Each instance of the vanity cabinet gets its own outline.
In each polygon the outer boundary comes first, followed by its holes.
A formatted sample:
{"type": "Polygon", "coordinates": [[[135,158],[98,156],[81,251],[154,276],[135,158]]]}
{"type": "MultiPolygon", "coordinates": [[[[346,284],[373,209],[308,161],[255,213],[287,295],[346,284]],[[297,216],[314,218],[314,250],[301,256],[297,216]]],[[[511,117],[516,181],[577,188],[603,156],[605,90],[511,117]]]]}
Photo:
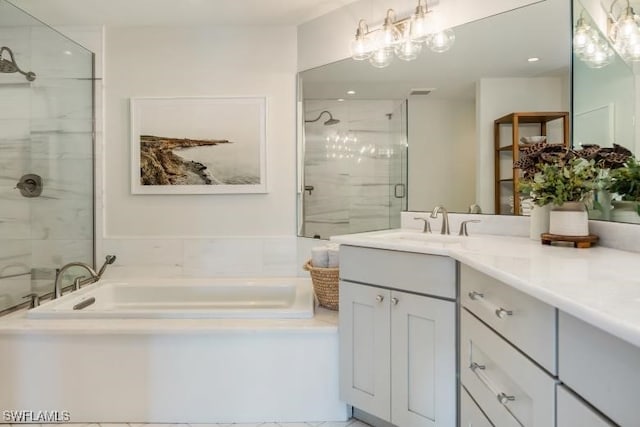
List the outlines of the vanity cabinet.
{"type": "MultiPolygon", "coordinates": [[[[466,266],[462,265],[460,270],[461,298],[460,378],[463,389],[467,391],[493,425],[504,427],[547,427],[555,425],[555,392],[556,380],[552,374],[543,368],[546,364],[551,372],[555,370],[556,310],[502,283],[466,266]]],[[[462,413],[469,413],[469,401],[462,401],[462,413]]]]}
{"type": "Polygon", "coordinates": [[[537,134],[543,136],[547,135],[547,123],[557,120],[562,120],[562,141],[547,141],[551,143],[561,143],[568,147],[570,142],[569,135],[569,112],[514,112],[494,120],[494,153],[495,175],[495,214],[507,214],[522,215],[518,187],[520,176],[520,170],[512,167],[514,162],[518,160],[523,147],[520,142],[522,125],[536,125],[540,127],[537,134]],[[502,126],[509,126],[511,130],[510,144],[504,142],[501,137],[501,130],[502,126]],[[501,167],[505,166],[500,162],[508,155],[508,176],[502,173],[501,167]],[[503,199],[503,195],[513,196],[513,212],[503,199]]]}
{"type": "Polygon", "coordinates": [[[561,311],[559,317],[559,372],[561,381],[568,387],[616,424],[625,427],[634,427],[640,425],[640,349],[610,334],[561,311]]]}
{"type": "Polygon", "coordinates": [[[359,409],[395,425],[405,427],[451,427],[456,425],[456,352],[455,262],[446,257],[346,246],[340,249],[341,266],[339,327],[340,331],[340,399],[359,409]]]}
{"type": "Polygon", "coordinates": [[[614,427],[614,425],[608,421],[572,393],[564,386],[559,385],[557,393],[557,427],[614,427]]]}

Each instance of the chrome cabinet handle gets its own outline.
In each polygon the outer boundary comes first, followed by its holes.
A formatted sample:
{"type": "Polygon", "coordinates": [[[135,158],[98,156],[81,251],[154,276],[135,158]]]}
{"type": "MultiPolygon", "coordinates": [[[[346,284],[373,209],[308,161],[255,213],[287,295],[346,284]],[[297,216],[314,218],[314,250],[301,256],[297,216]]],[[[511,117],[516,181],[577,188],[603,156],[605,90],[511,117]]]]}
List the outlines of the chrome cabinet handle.
{"type": "Polygon", "coordinates": [[[392,300],[391,301],[393,305],[397,305],[399,301],[399,299],[394,297],[390,299],[392,300]]]}
{"type": "Polygon", "coordinates": [[[479,372],[486,370],[486,365],[481,365],[475,362],[472,362],[469,367],[476,376],[480,381],[491,393],[495,395],[498,401],[505,407],[509,402],[512,402],[516,400],[515,396],[507,394],[503,392],[498,390],[493,384],[484,372],[479,372]]]}
{"type": "Polygon", "coordinates": [[[469,298],[472,300],[477,300],[480,298],[484,298],[484,294],[474,291],[472,291],[468,293],[469,298]]]}
{"type": "Polygon", "coordinates": [[[495,312],[496,316],[501,319],[503,319],[507,317],[507,316],[511,316],[513,315],[513,311],[504,309],[504,308],[501,307],[495,310],[495,312]]]}
{"type": "Polygon", "coordinates": [[[472,291],[468,293],[468,297],[472,300],[481,302],[484,305],[491,309],[498,318],[503,319],[507,317],[513,315],[513,311],[506,309],[502,307],[497,307],[493,304],[485,299],[484,298],[484,294],[476,291],[472,291]]]}
{"type": "Polygon", "coordinates": [[[379,303],[383,301],[384,300],[384,296],[382,295],[377,295],[375,298],[378,303],[379,301],[379,303]]]}

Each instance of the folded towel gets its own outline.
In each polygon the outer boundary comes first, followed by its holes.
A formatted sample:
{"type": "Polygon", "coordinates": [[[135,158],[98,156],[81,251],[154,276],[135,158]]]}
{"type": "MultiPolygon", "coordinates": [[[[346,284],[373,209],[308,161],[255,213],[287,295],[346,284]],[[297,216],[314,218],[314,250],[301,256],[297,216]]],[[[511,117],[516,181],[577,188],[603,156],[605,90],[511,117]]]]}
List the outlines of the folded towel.
{"type": "Polygon", "coordinates": [[[328,248],[323,246],[324,247],[315,247],[311,249],[311,263],[313,267],[327,268],[329,265],[329,261],[328,248]]]}
{"type": "Polygon", "coordinates": [[[339,248],[340,247],[337,246],[333,247],[329,247],[328,250],[328,267],[332,268],[336,268],[339,267],[339,248]]]}

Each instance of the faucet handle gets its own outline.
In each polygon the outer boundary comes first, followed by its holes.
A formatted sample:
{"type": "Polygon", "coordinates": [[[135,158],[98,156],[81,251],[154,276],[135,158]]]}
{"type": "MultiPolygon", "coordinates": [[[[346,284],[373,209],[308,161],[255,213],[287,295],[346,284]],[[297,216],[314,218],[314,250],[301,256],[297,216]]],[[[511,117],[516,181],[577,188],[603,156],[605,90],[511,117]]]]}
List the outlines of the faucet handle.
{"type": "Polygon", "coordinates": [[[482,221],[478,220],[465,220],[467,221],[462,221],[460,225],[459,236],[468,236],[467,224],[470,223],[479,223],[482,221]]]}
{"type": "Polygon", "coordinates": [[[427,218],[419,217],[414,217],[414,220],[420,220],[424,221],[423,232],[424,233],[431,233],[431,227],[428,219],[427,218]]]}
{"type": "Polygon", "coordinates": [[[40,304],[40,295],[36,293],[30,293],[22,297],[23,299],[30,298],[30,309],[38,307],[40,304]]]}

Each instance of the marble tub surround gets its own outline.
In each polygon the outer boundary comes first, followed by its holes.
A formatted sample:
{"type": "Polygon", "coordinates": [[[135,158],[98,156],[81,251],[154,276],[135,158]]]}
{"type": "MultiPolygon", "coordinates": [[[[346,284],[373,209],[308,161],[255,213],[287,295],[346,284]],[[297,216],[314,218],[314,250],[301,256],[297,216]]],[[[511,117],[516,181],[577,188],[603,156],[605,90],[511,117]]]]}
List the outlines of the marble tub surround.
{"type": "Polygon", "coordinates": [[[381,236],[399,231],[395,230],[332,237],[332,241],[342,244],[449,256],[456,260],[505,283],[542,301],[635,345],[640,347],[640,311],[637,306],[640,299],[640,279],[637,274],[637,266],[640,261],[640,254],[599,246],[588,249],[576,249],[567,247],[545,246],[526,237],[473,234],[470,228],[470,236],[445,244],[439,243],[427,244],[399,239],[385,239],[381,236]]]}
{"type": "MultiPolygon", "coordinates": [[[[258,236],[252,237],[182,238],[106,238],[101,240],[103,254],[115,253],[118,257],[117,262],[105,273],[105,277],[112,278],[143,277],[174,277],[178,276],[197,277],[232,276],[296,276],[301,269],[297,261],[297,238],[293,236],[258,236]]],[[[98,254],[98,259],[104,257],[98,254]]]]}

